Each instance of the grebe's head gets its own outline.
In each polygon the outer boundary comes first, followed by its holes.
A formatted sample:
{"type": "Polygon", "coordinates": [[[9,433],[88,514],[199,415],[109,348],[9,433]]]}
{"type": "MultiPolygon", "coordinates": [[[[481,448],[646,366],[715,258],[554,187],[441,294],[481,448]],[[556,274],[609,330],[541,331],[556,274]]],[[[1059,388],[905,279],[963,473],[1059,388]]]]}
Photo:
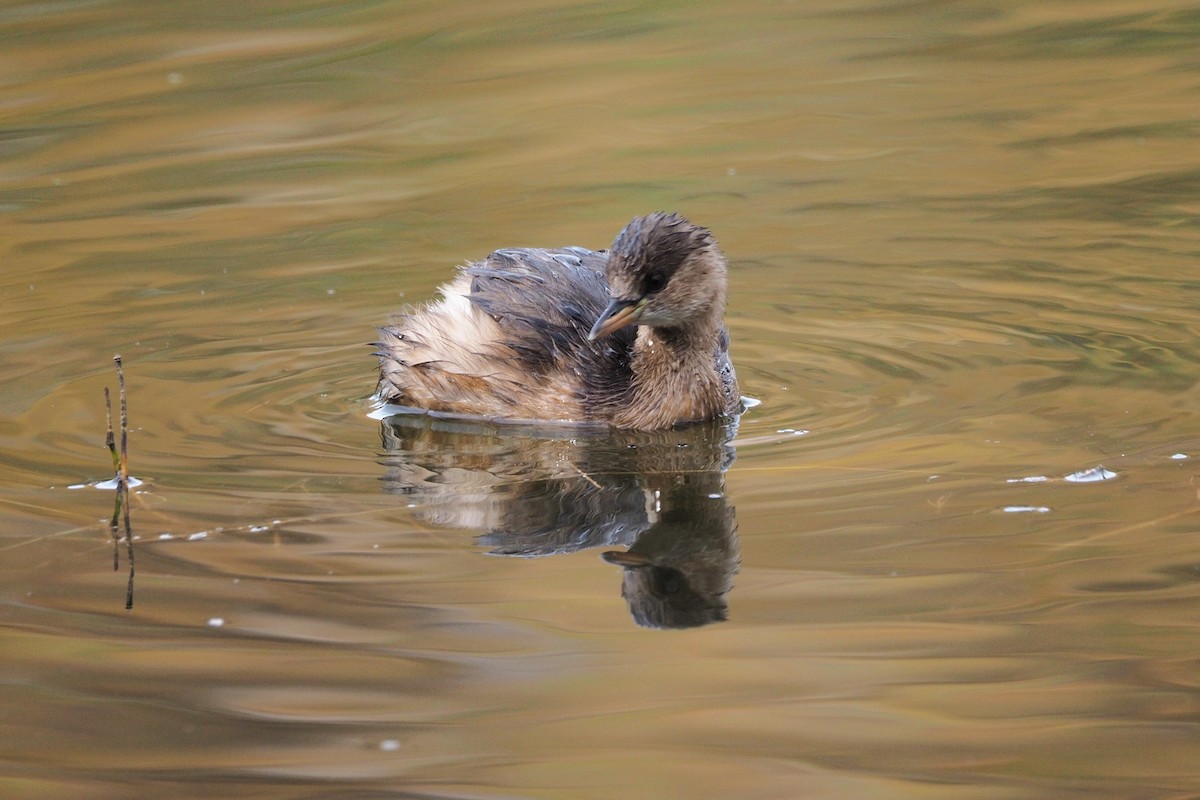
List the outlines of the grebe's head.
{"type": "Polygon", "coordinates": [[[588,334],[591,341],[606,336],[627,325],[633,324],[663,327],[685,327],[690,322],[711,317],[713,310],[719,315],[723,309],[726,291],[726,266],[724,257],[711,233],[675,213],[656,212],[633,220],[616,237],[609,254],[606,271],[611,301],[588,334]]]}

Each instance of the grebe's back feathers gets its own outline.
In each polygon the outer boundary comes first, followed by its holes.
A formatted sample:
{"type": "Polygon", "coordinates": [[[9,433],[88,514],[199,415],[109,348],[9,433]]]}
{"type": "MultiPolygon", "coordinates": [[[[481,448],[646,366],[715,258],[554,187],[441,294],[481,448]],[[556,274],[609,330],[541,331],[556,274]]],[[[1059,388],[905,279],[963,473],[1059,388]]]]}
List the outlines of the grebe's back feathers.
{"type": "Polygon", "coordinates": [[[554,249],[510,248],[495,251],[482,261],[461,267],[455,279],[441,288],[442,299],[401,315],[392,326],[380,329],[381,374],[377,399],[407,407],[483,417],[588,421],[580,406],[580,388],[597,403],[611,402],[616,386],[612,379],[628,372],[628,352],[636,333],[632,326],[602,341],[590,341],[586,334],[609,300],[603,271],[608,254],[577,247],[554,249]]]}
{"type": "Polygon", "coordinates": [[[541,376],[552,370],[594,363],[597,368],[606,367],[615,350],[622,351],[632,343],[635,333],[633,328],[620,331],[621,336],[605,341],[588,341],[587,333],[608,302],[608,290],[603,271],[607,260],[607,253],[573,247],[558,249],[504,249],[493,252],[484,261],[463,268],[463,273],[471,278],[468,298],[472,305],[496,321],[503,332],[503,342],[534,376],[541,376]]]}

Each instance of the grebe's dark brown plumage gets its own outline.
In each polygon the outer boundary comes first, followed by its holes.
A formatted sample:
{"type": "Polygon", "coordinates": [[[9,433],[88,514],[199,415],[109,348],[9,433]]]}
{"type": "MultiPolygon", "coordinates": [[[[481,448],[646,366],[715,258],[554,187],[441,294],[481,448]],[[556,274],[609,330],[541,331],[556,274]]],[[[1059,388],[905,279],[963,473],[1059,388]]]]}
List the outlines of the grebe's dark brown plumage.
{"type": "Polygon", "coordinates": [[[622,428],[649,430],[736,413],[740,398],[722,320],[726,297],[726,261],[711,233],[676,214],[657,213],[631,220],[608,251],[594,252],[583,248],[498,250],[482,261],[463,266],[455,279],[441,288],[442,299],[404,314],[394,325],[381,329],[378,401],[414,409],[511,421],[599,422],[622,428]]]}

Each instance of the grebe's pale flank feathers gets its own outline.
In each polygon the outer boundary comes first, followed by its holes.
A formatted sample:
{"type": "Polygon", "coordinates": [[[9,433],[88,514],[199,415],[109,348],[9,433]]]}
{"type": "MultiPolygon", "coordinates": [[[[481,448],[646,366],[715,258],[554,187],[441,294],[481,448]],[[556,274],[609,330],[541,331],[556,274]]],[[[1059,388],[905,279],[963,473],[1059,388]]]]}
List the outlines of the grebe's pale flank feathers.
{"type": "Polygon", "coordinates": [[[497,250],[486,259],[463,267],[456,279],[442,288],[442,299],[403,316],[396,325],[381,330],[379,400],[413,408],[500,419],[606,423],[625,428],[651,429],[735,412],[740,398],[727,350],[728,336],[721,321],[726,295],[726,261],[710,232],[675,214],[659,213],[633,219],[617,237],[609,253],[581,248],[497,250]]]}

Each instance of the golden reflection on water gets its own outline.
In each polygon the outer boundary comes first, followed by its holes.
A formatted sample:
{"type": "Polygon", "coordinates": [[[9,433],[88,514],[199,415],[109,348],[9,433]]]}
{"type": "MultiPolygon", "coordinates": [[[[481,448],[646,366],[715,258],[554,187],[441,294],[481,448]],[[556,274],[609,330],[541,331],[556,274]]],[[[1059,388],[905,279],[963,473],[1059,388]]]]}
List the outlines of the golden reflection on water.
{"type": "Polygon", "coordinates": [[[1196,518],[1198,286],[1195,11],[1166,4],[752,4],[612,8],[585,4],[215,4],[22,5],[0,10],[7,46],[0,54],[0,556],[0,793],[7,797],[211,797],[403,796],[458,797],[1179,797],[1199,794],[1196,518]],[[688,470],[630,462],[592,478],[615,501],[587,503],[595,443],[453,433],[391,448],[367,413],[373,329],[404,303],[426,300],[455,264],[502,246],[604,245],[633,214],[676,208],[713,229],[733,263],[729,324],[743,390],[764,402],[688,470]],[[627,547],[654,517],[647,498],[675,487],[720,512],[698,520],[718,534],[715,587],[726,622],[677,632],[638,628],[621,593],[628,573],[597,555],[627,547]],[[63,487],[106,478],[102,397],[114,351],[124,355],[130,390],[133,527],[139,538],[136,607],[124,612],[125,575],[111,572],[110,494],[63,487]],[[568,510],[616,536],[555,539],[568,510]],[[1104,464],[1113,481],[1070,484],[1063,476],[1104,464]],[[486,557],[552,543],[553,558],[486,557]],[[514,541],[497,519],[545,534],[514,541]]]}

